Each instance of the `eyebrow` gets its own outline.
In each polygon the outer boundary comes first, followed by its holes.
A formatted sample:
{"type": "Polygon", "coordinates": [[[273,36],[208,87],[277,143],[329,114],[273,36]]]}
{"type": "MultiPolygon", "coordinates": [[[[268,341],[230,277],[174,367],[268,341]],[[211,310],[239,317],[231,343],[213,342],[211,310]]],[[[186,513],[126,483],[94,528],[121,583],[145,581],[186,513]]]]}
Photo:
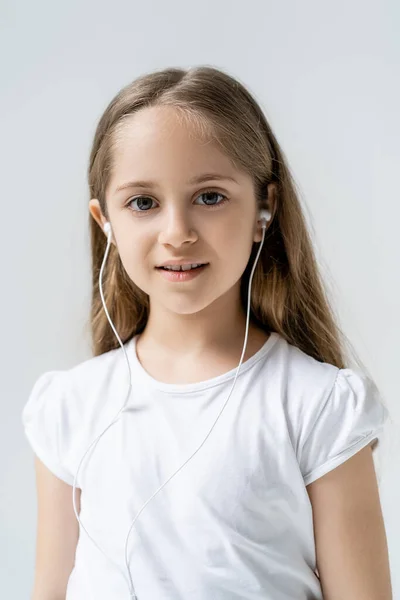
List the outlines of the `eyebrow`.
{"type": "MultiPolygon", "coordinates": [[[[197,184],[212,180],[222,180],[231,181],[238,184],[237,180],[232,177],[227,175],[223,175],[216,173],[206,173],[201,175],[196,176],[189,180],[188,184],[197,184]]],[[[115,193],[122,190],[133,187],[142,188],[153,188],[157,187],[157,183],[150,181],[145,181],[130,181],[122,184],[115,189],[115,193]]]]}

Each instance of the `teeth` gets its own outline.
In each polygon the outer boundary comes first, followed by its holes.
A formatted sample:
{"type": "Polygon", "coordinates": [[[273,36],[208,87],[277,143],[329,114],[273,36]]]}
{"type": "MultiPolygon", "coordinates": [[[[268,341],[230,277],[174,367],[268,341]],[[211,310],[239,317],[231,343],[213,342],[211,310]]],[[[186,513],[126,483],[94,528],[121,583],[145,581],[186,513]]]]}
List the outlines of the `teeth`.
{"type": "Polygon", "coordinates": [[[191,270],[189,269],[202,265],[200,263],[196,264],[187,265],[167,266],[163,267],[168,270],[179,271],[184,271],[191,270]]]}

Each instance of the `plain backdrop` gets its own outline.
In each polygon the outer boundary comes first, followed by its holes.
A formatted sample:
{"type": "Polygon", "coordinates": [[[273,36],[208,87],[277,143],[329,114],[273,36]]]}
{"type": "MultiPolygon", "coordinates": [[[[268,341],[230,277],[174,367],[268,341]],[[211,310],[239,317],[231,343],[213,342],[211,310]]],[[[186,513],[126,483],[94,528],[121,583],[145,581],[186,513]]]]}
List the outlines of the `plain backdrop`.
{"type": "Polygon", "coordinates": [[[286,155],[309,220],[321,270],[331,288],[333,301],[342,327],[379,386],[392,418],[381,451],[380,491],[389,546],[394,598],[400,598],[400,516],[399,369],[400,243],[399,150],[400,130],[399,43],[400,5],[395,1],[338,0],[334,2],[209,1],[191,2],[174,0],[138,2],[70,0],[64,3],[47,0],[2,0],[0,7],[1,125],[1,312],[2,316],[0,454],[0,596],[10,599],[28,599],[33,582],[36,527],[36,494],[32,453],[22,432],[21,413],[35,379],[44,371],[69,367],[91,356],[87,324],[90,294],[87,169],[90,146],[98,118],[118,90],[142,73],[169,66],[189,67],[204,64],[221,68],[240,79],[258,99],[286,155]]]}

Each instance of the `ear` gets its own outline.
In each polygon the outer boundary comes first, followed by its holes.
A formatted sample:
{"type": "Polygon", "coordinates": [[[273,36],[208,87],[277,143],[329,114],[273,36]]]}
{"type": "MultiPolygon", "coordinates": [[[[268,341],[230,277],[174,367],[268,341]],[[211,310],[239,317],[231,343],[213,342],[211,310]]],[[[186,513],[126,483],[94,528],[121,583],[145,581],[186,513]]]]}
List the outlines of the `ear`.
{"type": "MultiPolygon", "coordinates": [[[[92,216],[99,226],[105,235],[104,230],[104,225],[107,221],[102,212],[101,209],[98,199],[91,199],[89,203],[89,211],[92,216]]],[[[114,243],[113,240],[112,243],[114,243]]]]}
{"type": "MultiPolygon", "coordinates": [[[[268,229],[269,225],[273,218],[276,210],[276,183],[270,183],[267,187],[267,195],[266,208],[270,211],[271,215],[271,219],[267,224],[266,229],[268,229]]],[[[262,227],[259,221],[259,213],[257,209],[255,229],[253,239],[254,242],[261,242],[262,238],[262,227]]]]}

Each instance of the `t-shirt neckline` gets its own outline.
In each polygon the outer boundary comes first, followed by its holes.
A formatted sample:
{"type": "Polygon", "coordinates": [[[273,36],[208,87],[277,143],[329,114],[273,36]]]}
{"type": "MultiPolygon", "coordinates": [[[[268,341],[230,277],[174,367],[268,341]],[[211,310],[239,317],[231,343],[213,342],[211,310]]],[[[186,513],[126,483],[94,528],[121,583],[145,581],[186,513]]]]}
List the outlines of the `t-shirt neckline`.
{"type": "MultiPolygon", "coordinates": [[[[225,383],[236,376],[237,366],[226,372],[211,378],[199,382],[178,384],[162,382],[154,378],[147,372],[139,361],[136,349],[136,344],[140,334],[136,334],[126,343],[126,350],[132,371],[132,382],[135,376],[140,378],[147,386],[165,393],[182,394],[204,390],[225,383]]],[[[260,349],[248,359],[242,363],[239,371],[238,378],[244,373],[254,366],[257,362],[267,355],[275,344],[279,336],[277,332],[271,332],[268,338],[260,349]]]]}

